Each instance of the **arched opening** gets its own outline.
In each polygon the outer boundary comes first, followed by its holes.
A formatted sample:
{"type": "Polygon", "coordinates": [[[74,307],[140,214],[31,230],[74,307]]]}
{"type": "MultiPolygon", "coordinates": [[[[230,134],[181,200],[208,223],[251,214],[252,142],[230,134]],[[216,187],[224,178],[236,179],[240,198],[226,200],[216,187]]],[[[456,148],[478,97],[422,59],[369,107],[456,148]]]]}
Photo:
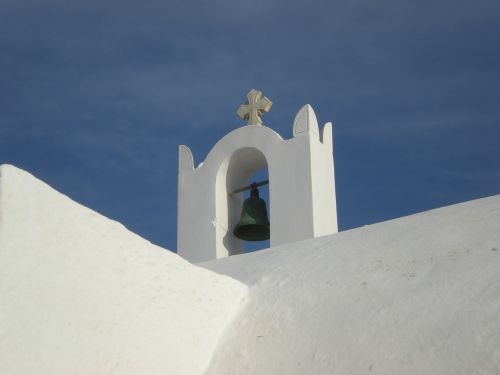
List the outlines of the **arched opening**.
{"type": "MultiPolygon", "coordinates": [[[[244,200],[248,195],[248,193],[228,194],[236,189],[251,183],[253,176],[262,174],[267,175],[268,164],[266,158],[262,152],[255,148],[247,147],[236,151],[231,155],[222,163],[217,175],[216,186],[216,217],[214,221],[216,228],[216,246],[217,258],[244,253],[246,249],[253,252],[252,245],[245,245],[245,241],[239,239],[233,235],[233,228],[239,221],[244,200]]],[[[266,202],[269,203],[268,188],[258,190],[267,196],[266,202]]],[[[260,248],[267,247],[264,243],[260,248]]],[[[254,245],[255,250],[258,245],[254,245]]],[[[270,207],[268,203],[268,211],[270,207]]]]}

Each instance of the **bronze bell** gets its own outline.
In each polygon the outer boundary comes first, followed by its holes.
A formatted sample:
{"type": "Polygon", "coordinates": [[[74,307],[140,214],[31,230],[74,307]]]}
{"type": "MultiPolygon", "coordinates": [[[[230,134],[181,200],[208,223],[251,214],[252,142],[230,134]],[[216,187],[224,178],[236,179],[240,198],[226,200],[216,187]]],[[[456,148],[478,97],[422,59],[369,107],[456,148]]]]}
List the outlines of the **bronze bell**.
{"type": "Polygon", "coordinates": [[[238,238],[247,241],[259,241],[268,240],[270,237],[270,228],[265,201],[259,197],[259,193],[257,187],[253,184],[249,198],[244,201],[243,207],[239,223],[234,227],[233,234],[238,238]]]}

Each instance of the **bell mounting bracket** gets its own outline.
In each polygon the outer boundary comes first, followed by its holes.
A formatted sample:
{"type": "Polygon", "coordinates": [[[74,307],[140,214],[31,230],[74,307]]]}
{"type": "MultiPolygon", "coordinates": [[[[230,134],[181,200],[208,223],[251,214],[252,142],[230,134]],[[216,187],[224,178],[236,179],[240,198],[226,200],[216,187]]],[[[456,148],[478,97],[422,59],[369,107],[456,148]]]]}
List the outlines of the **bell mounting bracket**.
{"type": "Polygon", "coordinates": [[[269,184],[269,180],[262,180],[264,181],[257,182],[253,182],[252,184],[241,187],[236,189],[229,193],[229,195],[237,194],[238,193],[248,190],[252,190],[257,188],[258,187],[263,186],[269,184]]]}

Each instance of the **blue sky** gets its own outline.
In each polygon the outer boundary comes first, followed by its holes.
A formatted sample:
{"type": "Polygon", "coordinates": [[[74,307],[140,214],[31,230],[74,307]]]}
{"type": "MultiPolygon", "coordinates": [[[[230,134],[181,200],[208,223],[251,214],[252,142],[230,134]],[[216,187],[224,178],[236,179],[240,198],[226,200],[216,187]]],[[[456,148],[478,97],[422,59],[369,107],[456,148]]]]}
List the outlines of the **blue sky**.
{"type": "Polygon", "coordinates": [[[339,225],[343,230],[446,205],[500,193],[500,4],[497,0],[441,1],[392,0],[370,1],[213,1],[3,0],[0,9],[0,163],[10,163],[28,171],[79,202],[125,224],[130,229],[170,250],[176,248],[177,145],[186,143],[193,151],[196,164],[200,163],[218,139],[243,123],[235,114],[249,88],[261,89],[275,104],[263,121],[286,138],[291,137],[293,117],[303,104],[311,103],[321,124],[333,120],[339,225]]]}

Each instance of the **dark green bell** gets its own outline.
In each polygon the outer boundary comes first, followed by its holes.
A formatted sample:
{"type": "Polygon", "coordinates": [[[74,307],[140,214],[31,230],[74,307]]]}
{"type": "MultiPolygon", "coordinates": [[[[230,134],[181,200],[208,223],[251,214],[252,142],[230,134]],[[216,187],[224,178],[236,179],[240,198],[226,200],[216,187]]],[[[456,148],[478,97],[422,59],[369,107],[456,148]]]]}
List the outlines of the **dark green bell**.
{"type": "Polygon", "coordinates": [[[270,237],[270,228],[265,201],[259,197],[259,193],[257,188],[253,186],[249,198],[245,200],[242,211],[239,223],[234,227],[233,234],[238,238],[247,241],[259,241],[268,240],[270,237]]]}

